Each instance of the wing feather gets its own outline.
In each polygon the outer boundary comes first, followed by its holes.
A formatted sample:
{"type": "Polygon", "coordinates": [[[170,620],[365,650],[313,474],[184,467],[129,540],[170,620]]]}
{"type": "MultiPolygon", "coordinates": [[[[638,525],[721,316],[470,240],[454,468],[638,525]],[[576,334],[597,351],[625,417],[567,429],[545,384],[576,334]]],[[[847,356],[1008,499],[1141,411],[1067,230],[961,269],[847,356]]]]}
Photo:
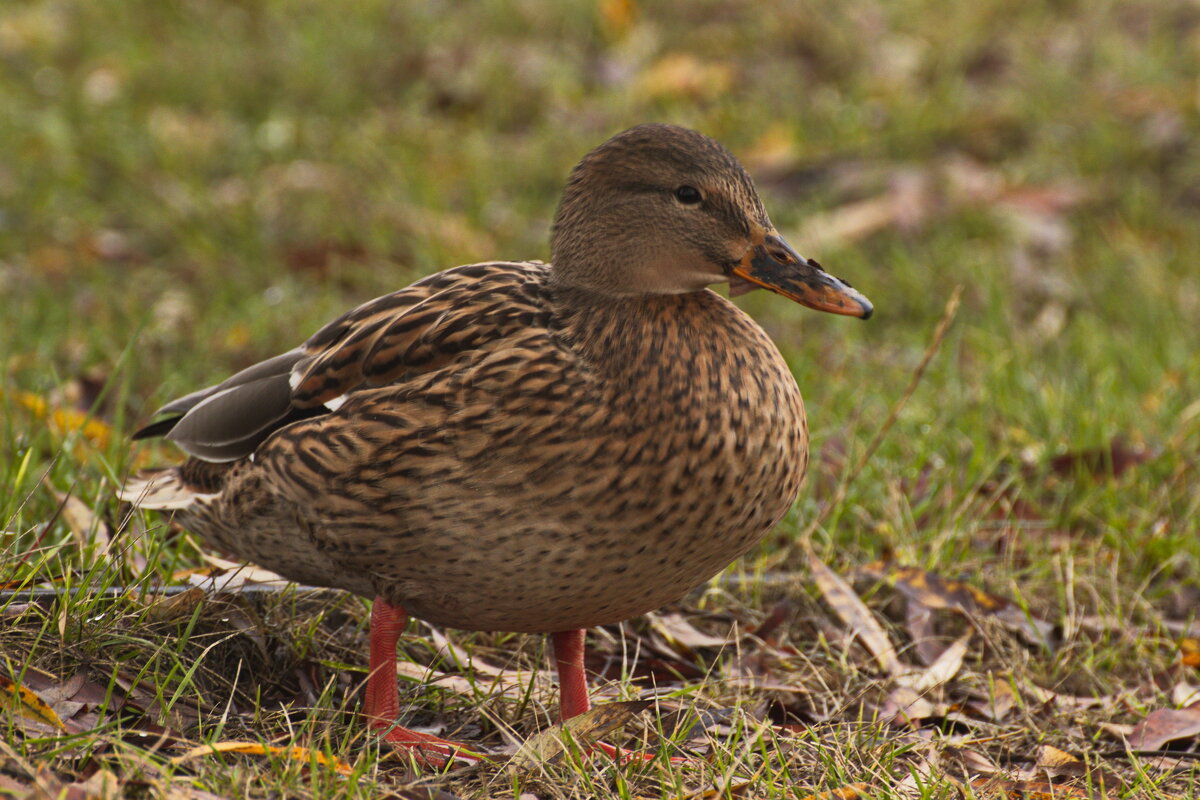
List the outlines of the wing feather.
{"type": "Polygon", "coordinates": [[[409,376],[438,369],[463,353],[542,321],[547,310],[539,292],[549,267],[540,263],[500,262],[465,266],[438,273],[401,290],[367,302],[324,326],[300,347],[246,368],[220,383],[176,399],[156,411],[156,416],[168,416],[137,431],[134,439],[164,435],[191,455],[209,462],[233,461],[250,455],[273,432],[296,421],[331,412],[356,391],[405,380],[409,376]]]}

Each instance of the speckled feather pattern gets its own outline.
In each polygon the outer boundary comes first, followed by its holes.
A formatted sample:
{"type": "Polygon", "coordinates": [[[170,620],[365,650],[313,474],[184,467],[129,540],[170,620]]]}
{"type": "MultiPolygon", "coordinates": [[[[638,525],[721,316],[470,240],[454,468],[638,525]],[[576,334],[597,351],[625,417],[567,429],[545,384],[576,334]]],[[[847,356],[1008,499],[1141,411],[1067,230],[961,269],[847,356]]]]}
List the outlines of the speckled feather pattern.
{"type": "Polygon", "coordinates": [[[715,574],[760,540],[794,503],[807,465],[807,431],[799,389],[776,348],[756,322],[711,290],[628,298],[557,286],[548,264],[499,262],[451,269],[357,308],[311,337],[293,374],[293,404],[301,409],[342,398],[334,411],[283,426],[246,458],[222,465],[192,460],[178,469],[157,473],[154,491],[195,494],[179,512],[181,522],[217,548],[301,581],[383,598],[430,622],[467,629],[548,632],[620,621],[671,602],[715,574]]]}

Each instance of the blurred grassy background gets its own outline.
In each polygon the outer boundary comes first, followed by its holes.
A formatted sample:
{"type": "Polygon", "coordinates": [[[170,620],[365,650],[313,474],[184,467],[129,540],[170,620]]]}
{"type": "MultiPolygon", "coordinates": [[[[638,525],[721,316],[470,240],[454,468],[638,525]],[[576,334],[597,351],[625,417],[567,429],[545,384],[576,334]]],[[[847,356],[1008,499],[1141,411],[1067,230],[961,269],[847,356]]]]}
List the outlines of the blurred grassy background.
{"type": "MultiPolygon", "coordinates": [[[[1011,596],[1062,634],[1058,650],[975,644],[955,691],[1010,681],[1029,699],[1029,682],[1085,696],[1130,692],[1082,717],[1073,707],[1006,719],[986,750],[1007,765],[1047,739],[1082,750],[1111,746],[1101,722],[1135,723],[1147,707],[1178,703],[1161,676],[1183,667],[1174,638],[1200,609],[1200,8],[1195,0],[730,2],[603,0],[425,3],[252,0],[5,0],[0,6],[0,437],[0,582],[55,580],[55,603],[1,606],[0,655],[16,672],[35,665],[65,677],[78,667],[102,683],[127,673],[168,712],[191,709],[207,720],[197,733],[167,713],[161,722],[207,741],[233,736],[315,743],[373,775],[378,754],[354,738],[352,665],[364,663],[361,603],[319,595],[320,613],[284,594],[250,629],[274,642],[270,663],[242,659],[227,602],[177,625],[138,600],[97,601],[93,587],[165,581],[200,559],[188,538],[126,534],[111,547],[101,532],[122,527],[114,488],[134,466],[178,458],[160,442],[132,449],[126,436],[161,403],[294,345],[338,312],[436,270],[477,260],[542,258],[559,188],[577,158],[615,132],[646,121],[692,126],[727,143],[756,177],[774,221],[797,247],[865,291],[878,310],[867,324],[812,312],[760,292],[738,301],[769,329],[793,367],[808,404],[815,451],[809,484],[793,515],[744,567],[785,571],[801,565],[787,544],[819,513],[903,392],[954,287],[965,286],[963,307],[943,347],[880,449],[814,538],[817,553],[843,572],[882,555],[1011,596]],[[323,693],[306,701],[290,682],[302,667],[323,693]]],[[[802,593],[794,638],[831,677],[823,689],[802,672],[784,674],[835,712],[815,731],[793,775],[759,781],[769,796],[795,796],[790,785],[833,788],[865,776],[909,775],[908,746],[861,725],[860,701],[877,677],[824,638],[829,626],[802,593]]],[[[204,774],[212,791],[264,796],[356,796],[359,785],[285,762],[258,772],[192,761],[180,775],[204,774]]],[[[453,700],[425,685],[406,687],[417,717],[476,722],[499,719],[527,736],[541,719],[524,703],[453,700]]],[[[105,717],[75,739],[22,738],[23,757],[78,778],[78,750],[120,753],[125,731],[105,717]]],[[[755,611],[770,608],[774,583],[714,586],[699,602],[755,611]]],[[[539,665],[542,654],[523,637],[465,637],[498,664],[539,665]]],[[[119,775],[174,775],[164,755],[134,755],[119,775]]],[[[714,680],[688,690],[698,707],[729,704],[716,667],[714,680]]],[[[587,768],[547,790],[551,796],[591,795],[587,768]]],[[[422,666],[435,657],[417,637],[401,649],[422,666]]],[[[709,766],[721,776],[762,774],[719,759],[709,766]]]]}
{"type": "Polygon", "coordinates": [[[1200,6],[1187,0],[899,2],[547,2],[416,3],[255,0],[8,0],[0,11],[0,283],[6,320],[0,342],[6,547],[26,546],[57,503],[39,479],[112,509],[112,487],[131,466],[124,436],[158,404],[297,343],[334,314],[431,271],[476,260],[547,258],[547,232],[561,183],[577,158],[616,131],[649,120],[691,125],[727,143],[755,174],[775,221],[799,249],[864,290],[879,310],[867,324],[812,313],[761,292],[740,302],[771,330],[793,366],[809,404],[817,457],[808,492],[781,535],[792,535],[828,496],[845,459],[854,460],[903,389],[953,286],[966,285],[964,309],[934,366],[817,545],[855,562],[888,547],[904,560],[951,571],[980,569],[1054,616],[1066,562],[1100,586],[1083,601],[1123,612],[1143,592],[1176,606],[1200,581],[1196,462],[1200,429],[1200,6]],[[114,424],[113,437],[67,443],[16,398],[23,391],[114,424]],[[1100,448],[1136,464],[1115,479],[1063,455],[1100,448]]]}

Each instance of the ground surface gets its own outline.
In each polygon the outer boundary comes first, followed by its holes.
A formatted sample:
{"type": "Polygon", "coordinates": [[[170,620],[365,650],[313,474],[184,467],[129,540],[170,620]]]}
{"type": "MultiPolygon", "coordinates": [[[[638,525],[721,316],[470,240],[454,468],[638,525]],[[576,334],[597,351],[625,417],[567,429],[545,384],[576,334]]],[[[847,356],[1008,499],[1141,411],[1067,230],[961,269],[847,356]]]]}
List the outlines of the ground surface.
{"type": "MultiPolygon", "coordinates": [[[[0,10],[0,381],[0,578],[7,593],[0,602],[0,793],[200,797],[535,796],[799,797],[840,790],[878,797],[1031,796],[1040,781],[1053,796],[1200,796],[1196,765],[1200,587],[1200,124],[1200,8],[1194,2],[693,2],[342,3],[211,0],[8,0],[0,10]],[[133,467],[177,457],[164,445],[130,448],[126,437],[160,403],[293,345],[342,309],[443,267],[484,259],[542,257],[559,186],[577,157],[615,131],[651,119],[692,125],[726,142],[755,174],[776,223],[801,250],[860,287],[878,307],[868,324],[811,313],[772,295],[739,300],[777,339],[806,395],[813,431],[814,465],[803,499],[767,545],[680,606],[594,635],[593,685],[601,700],[663,694],[663,703],[606,738],[692,757],[689,763],[637,766],[539,757],[416,780],[403,762],[370,742],[354,718],[366,665],[365,602],[338,594],[276,589],[243,570],[220,592],[181,592],[215,572],[196,540],[154,517],[127,516],[113,492],[133,467]],[[892,425],[884,421],[906,392],[956,286],[962,307],[892,425]],[[246,741],[257,754],[190,749],[246,741]]],[[[540,638],[413,629],[403,651],[408,721],[497,752],[549,728],[556,706],[540,638]]]]}

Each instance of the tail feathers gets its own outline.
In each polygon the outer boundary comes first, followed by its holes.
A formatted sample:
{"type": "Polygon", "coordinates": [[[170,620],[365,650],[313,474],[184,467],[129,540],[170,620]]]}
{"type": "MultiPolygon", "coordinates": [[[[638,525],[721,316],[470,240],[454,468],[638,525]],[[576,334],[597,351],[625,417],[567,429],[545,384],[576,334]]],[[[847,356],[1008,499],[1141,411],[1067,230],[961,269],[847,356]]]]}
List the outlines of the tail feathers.
{"type": "Polygon", "coordinates": [[[119,498],[139,508],[158,510],[177,510],[187,508],[197,501],[211,498],[216,495],[198,492],[184,484],[176,467],[144,471],[129,479],[119,493],[119,498]]]}

